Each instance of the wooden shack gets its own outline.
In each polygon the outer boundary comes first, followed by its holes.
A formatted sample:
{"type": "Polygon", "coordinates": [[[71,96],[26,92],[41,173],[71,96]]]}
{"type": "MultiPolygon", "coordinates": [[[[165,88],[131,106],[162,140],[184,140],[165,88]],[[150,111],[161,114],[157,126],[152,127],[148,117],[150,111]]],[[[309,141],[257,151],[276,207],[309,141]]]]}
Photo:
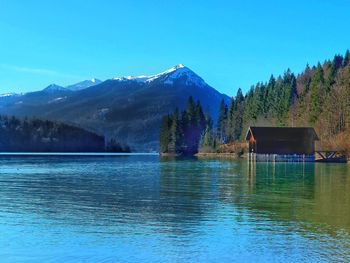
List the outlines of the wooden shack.
{"type": "Polygon", "coordinates": [[[294,155],[305,156],[314,156],[315,152],[315,141],[319,140],[317,135],[314,129],[309,127],[299,127],[295,128],[287,127],[249,127],[249,128],[246,134],[246,140],[249,144],[249,153],[253,154],[252,153],[260,155],[289,155],[296,156],[294,155]]]}

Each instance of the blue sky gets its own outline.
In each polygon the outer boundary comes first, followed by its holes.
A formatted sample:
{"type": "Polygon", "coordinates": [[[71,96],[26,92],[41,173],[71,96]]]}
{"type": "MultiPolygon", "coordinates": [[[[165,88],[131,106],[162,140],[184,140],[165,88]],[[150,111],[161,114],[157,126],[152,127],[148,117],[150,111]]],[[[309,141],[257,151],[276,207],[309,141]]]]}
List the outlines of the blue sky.
{"type": "Polygon", "coordinates": [[[299,73],[307,63],[313,64],[332,57],[338,53],[343,54],[350,46],[349,19],[350,1],[345,0],[271,1],[185,1],[181,0],[173,1],[110,1],[80,0],[40,1],[0,0],[0,93],[11,92],[24,92],[42,89],[51,83],[66,85],[94,77],[104,80],[115,76],[153,74],[163,71],[179,63],[184,64],[204,78],[206,82],[223,93],[234,95],[239,86],[245,91],[257,81],[267,80],[271,74],[282,74],[287,67],[299,73]]]}

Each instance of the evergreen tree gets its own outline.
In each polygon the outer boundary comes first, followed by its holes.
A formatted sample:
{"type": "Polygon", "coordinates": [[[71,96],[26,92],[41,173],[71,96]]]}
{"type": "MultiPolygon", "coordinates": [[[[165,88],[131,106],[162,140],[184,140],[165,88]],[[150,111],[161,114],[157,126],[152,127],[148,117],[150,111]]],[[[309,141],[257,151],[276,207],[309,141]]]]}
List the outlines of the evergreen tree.
{"type": "Polygon", "coordinates": [[[227,130],[226,132],[227,126],[228,112],[228,108],[223,99],[220,104],[218,119],[217,128],[217,136],[219,140],[221,143],[225,143],[227,140],[227,130]]]}
{"type": "Polygon", "coordinates": [[[230,142],[234,141],[235,121],[234,119],[235,115],[235,110],[236,112],[235,106],[236,102],[234,97],[232,97],[230,103],[228,114],[227,132],[228,137],[228,141],[230,142]]]}
{"type": "Polygon", "coordinates": [[[267,94],[266,103],[266,107],[265,111],[267,116],[265,117],[273,116],[274,109],[277,107],[275,107],[276,101],[275,90],[276,80],[274,76],[272,74],[267,85],[267,94]]]}
{"type": "Polygon", "coordinates": [[[296,79],[293,73],[288,69],[285,73],[283,77],[283,82],[281,87],[279,102],[278,113],[277,117],[279,125],[286,125],[286,119],[288,116],[289,111],[292,104],[297,95],[296,88],[296,79]]]}
{"type": "Polygon", "coordinates": [[[169,147],[168,149],[170,153],[174,153],[175,154],[181,152],[182,140],[182,132],[181,123],[180,114],[178,109],[177,108],[172,116],[172,120],[170,128],[170,138],[169,147]]]}
{"type": "Polygon", "coordinates": [[[165,153],[169,152],[169,148],[170,136],[170,129],[172,122],[172,120],[170,116],[168,115],[166,116],[164,116],[162,120],[160,134],[160,151],[161,153],[165,153]]]}
{"type": "Polygon", "coordinates": [[[196,124],[197,120],[196,118],[197,110],[196,105],[194,101],[192,96],[190,96],[188,100],[187,107],[185,111],[186,113],[186,117],[189,123],[189,125],[193,125],[196,124]]]}
{"type": "Polygon", "coordinates": [[[325,84],[326,92],[328,92],[332,89],[331,88],[335,83],[335,81],[336,75],[338,71],[343,65],[343,57],[340,55],[336,55],[333,60],[332,62],[328,63],[329,67],[327,78],[325,81],[325,84]]]}
{"type": "Polygon", "coordinates": [[[210,116],[207,116],[206,119],[206,126],[204,131],[201,137],[200,146],[201,149],[207,149],[212,151],[215,150],[216,145],[215,144],[215,139],[216,141],[215,135],[213,129],[213,124],[211,119],[210,116]]]}
{"type": "Polygon", "coordinates": [[[207,121],[206,118],[206,117],[202,109],[202,107],[200,103],[200,101],[197,101],[196,107],[196,111],[197,123],[199,130],[201,131],[205,130],[207,121]]]}
{"type": "Polygon", "coordinates": [[[322,66],[319,63],[318,66],[314,76],[313,77],[310,85],[311,99],[311,105],[310,118],[309,116],[310,123],[315,123],[318,118],[319,114],[321,113],[322,103],[322,93],[324,81],[324,74],[322,66]]]}
{"type": "Polygon", "coordinates": [[[241,89],[239,87],[235,100],[235,108],[234,121],[235,125],[233,137],[234,140],[239,140],[243,130],[243,126],[244,106],[244,97],[241,89]]]}
{"type": "Polygon", "coordinates": [[[235,97],[231,99],[230,110],[229,109],[228,122],[228,140],[231,142],[239,140],[242,132],[243,126],[244,104],[244,97],[241,89],[239,88],[235,97]]]}
{"type": "Polygon", "coordinates": [[[350,51],[348,50],[347,50],[344,57],[343,63],[343,67],[345,67],[349,65],[350,61],[350,51]]]}

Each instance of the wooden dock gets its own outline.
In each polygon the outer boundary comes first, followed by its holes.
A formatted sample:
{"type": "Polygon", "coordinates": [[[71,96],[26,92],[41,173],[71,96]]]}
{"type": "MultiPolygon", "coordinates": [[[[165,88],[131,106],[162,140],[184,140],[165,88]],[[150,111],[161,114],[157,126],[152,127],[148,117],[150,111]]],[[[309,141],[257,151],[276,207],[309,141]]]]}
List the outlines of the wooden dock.
{"type": "Polygon", "coordinates": [[[316,151],[316,157],[315,162],[328,163],[347,163],[347,159],[345,155],[337,151],[333,151],[328,150],[324,151],[316,151]]]}
{"type": "Polygon", "coordinates": [[[347,159],[345,155],[338,151],[330,151],[324,150],[322,151],[315,151],[315,154],[309,155],[291,154],[287,155],[283,154],[264,154],[248,153],[247,157],[249,162],[294,162],[292,163],[300,162],[304,162],[302,163],[308,162],[331,163],[347,163],[347,159]]]}

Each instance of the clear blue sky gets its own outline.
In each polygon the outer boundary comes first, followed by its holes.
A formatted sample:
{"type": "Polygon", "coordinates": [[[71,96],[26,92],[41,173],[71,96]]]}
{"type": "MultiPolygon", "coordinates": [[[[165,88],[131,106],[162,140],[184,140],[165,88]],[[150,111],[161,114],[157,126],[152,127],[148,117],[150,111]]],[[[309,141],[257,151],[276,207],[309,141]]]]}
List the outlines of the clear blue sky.
{"type": "Polygon", "coordinates": [[[314,64],[325,59],[332,58],[335,53],[343,54],[350,46],[350,22],[349,18],[350,2],[346,0],[246,1],[197,1],[193,0],[161,1],[144,1],[62,0],[58,1],[40,0],[0,0],[0,93],[9,92],[23,92],[41,89],[51,83],[66,85],[95,77],[103,80],[117,76],[130,75],[152,74],[160,72],[180,63],[184,64],[204,78],[207,83],[222,92],[233,95],[239,86],[245,91],[255,82],[268,79],[271,73],[279,74],[289,67],[296,72],[300,72],[307,63],[314,64]]]}

